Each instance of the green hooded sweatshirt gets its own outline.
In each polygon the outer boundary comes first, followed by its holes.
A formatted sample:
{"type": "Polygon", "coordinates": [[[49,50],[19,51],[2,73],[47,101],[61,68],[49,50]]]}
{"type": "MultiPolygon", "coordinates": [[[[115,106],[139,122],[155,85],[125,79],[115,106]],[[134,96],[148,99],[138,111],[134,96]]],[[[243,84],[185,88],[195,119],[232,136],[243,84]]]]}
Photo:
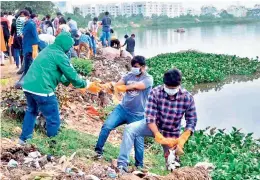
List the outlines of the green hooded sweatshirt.
{"type": "Polygon", "coordinates": [[[37,57],[33,62],[24,78],[23,90],[26,91],[45,94],[49,94],[55,92],[57,86],[60,82],[66,86],[67,86],[71,83],[74,87],[79,88],[83,88],[87,85],[85,80],[81,79],[78,75],[76,71],[70,63],[69,59],[65,52],[68,52],[73,45],[74,41],[71,37],[70,33],[62,32],[56,37],[55,42],[42,50],[37,57]]]}

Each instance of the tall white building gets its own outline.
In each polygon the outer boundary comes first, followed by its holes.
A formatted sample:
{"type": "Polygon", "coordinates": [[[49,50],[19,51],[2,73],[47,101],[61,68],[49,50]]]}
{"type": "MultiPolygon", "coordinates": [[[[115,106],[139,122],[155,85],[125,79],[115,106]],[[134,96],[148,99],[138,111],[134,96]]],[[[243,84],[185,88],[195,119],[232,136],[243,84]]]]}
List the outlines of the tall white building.
{"type": "Polygon", "coordinates": [[[93,16],[97,16],[101,13],[108,11],[111,15],[115,16],[122,15],[128,16],[142,14],[143,16],[150,17],[153,15],[161,16],[159,15],[165,15],[169,17],[177,17],[185,13],[182,4],[183,3],[175,3],[167,2],[169,3],[146,1],[142,2],[122,3],[118,4],[118,3],[101,4],[91,5],[83,5],[79,7],[81,10],[84,16],[90,14],[93,16]]]}
{"type": "Polygon", "coordinates": [[[248,11],[246,7],[242,6],[237,6],[233,5],[229,7],[228,7],[227,11],[228,13],[233,15],[235,17],[246,17],[247,14],[247,10],[248,11]]]}

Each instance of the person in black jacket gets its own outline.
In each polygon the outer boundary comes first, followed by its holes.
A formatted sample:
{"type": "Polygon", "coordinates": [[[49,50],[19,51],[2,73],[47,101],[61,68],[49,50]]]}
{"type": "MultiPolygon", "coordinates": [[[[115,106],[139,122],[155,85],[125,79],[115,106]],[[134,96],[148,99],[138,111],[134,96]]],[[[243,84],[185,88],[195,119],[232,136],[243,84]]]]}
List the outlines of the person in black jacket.
{"type": "Polygon", "coordinates": [[[21,39],[18,38],[22,38],[21,37],[17,35],[16,23],[16,19],[13,19],[11,27],[11,35],[13,38],[13,42],[12,46],[13,52],[12,50],[13,54],[13,55],[17,68],[19,68],[20,63],[20,59],[21,59],[21,63],[22,65],[22,60],[23,58],[21,56],[21,50],[22,46],[21,43],[21,39]]]}

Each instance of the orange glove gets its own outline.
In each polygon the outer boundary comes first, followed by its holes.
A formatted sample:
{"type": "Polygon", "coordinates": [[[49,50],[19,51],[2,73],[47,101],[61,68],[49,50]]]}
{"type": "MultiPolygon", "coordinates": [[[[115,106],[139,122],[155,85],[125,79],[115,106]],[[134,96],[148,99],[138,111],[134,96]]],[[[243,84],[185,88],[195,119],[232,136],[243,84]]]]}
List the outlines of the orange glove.
{"type": "Polygon", "coordinates": [[[35,59],[37,57],[38,53],[38,45],[33,45],[32,47],[33,51],[32,54],[32,58],[35,59]]]}
{"type": "Polygon", "coordinates": [[[191,134],[191,131],[190,130],[186,130],[177,140],[178,141],[177,150],[177,154],[180,155],[184,154],[183,148],[185,143],[186,143],[191,134]]]}
{"type": "Polygon", "coordinates": [[[114,87],[115,91],[122,92],[126,92],[127,90],[126,85],[118,85],[114,87]]]}
{"type": "Polygon", "coordinates": [[[107,93],[112,94],[114,93],[114,87],[113,82],[109,82],[109,83],[102,84],[101,86],[103,90],[107,93]]]}
{"type": "Polygon", "coordinates": [[[160,132],[156,132],[158,133],[155,133],[155,141],[160,144],[165,145],[166,145],[172,148],[172,147],[176,146],[178,142],[177,139],[171,138],[165,138],[160,132]]]}
{"type": "Polygon", "coordinates": [[[10,36],[8,43],[8,45],[10,48],[13,43],[13,36],[10,36]]]}
{"type": "Polygon", "coordinates": [[[88,91],[92,93],[96,93],[95,94],[100,92],[102,88],[100,84],[98,83],[100,82],[89,82],[89,86],[86,88],[81,88],[80,91],[82,94],[86,94],[86,91],[88,91]]]}

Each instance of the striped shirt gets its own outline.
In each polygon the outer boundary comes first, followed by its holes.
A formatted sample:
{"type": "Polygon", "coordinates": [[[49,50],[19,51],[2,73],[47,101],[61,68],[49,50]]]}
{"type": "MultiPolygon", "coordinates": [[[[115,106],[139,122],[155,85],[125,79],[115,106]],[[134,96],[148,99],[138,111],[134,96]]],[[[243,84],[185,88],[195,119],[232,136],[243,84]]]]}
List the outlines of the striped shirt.
{"type": "Polygon", "coordinates": [[[23,17],[19,16],[16,21],[17,35],[17,36],[21,36],[22,34],[22,30],[24,26],[25,22],[25,17],[23,17]]]}
{"type": "Polygon", "coordinates": [[[190,130],[194,132],[197,121],[197,117],[195,105],[193,97],[187,90],[180,88],[179,92],[175,96],[171,97],[165,92],[163,86],[158,86],[152,90],[148,98],[146,109],[146,119],[147,123],[156,123],[160,132],[166,137],[178,138],[180,136],[181,126],[181,119],[185,114],[186,125],[185,130],[190,130]]]}

